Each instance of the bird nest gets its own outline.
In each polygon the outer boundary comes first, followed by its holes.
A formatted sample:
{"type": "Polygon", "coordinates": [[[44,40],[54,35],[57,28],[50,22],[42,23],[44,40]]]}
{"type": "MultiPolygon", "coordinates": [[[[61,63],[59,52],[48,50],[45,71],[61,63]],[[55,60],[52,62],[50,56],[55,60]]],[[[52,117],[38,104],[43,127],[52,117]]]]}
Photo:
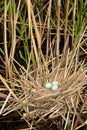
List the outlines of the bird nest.
{"type": "MultiPolygon", "coordinates": [[[[76,116],[78,112],[82,111],[86,108],[87,110],[87,106],[85,105],[84,104],[85,95],[83,91],[84,91],[87,86],[87,69],[84,69],[81,63],[78,63],[78,66],[76,63],[66,64],[68,63],[62,64],[65,62],[63,61],[64,62],[59,62],[59,64],[53,67],[53,66],[46,70],[41,65],[41,69],[37,69],[34,71],[26,72],[28,71],[21,67],[21,74],[18,73],[20,72],[17,72],[8,80],[6,82],[2,80],[5,86],[8,90],[10,94],[9,98],[8,99],[9,104],[7,108],[5,110],[4,108],[4,113],[9,112],[16,110],[21,110],[23,118],[30,119],[36,119],[37,121],[38,122],[42,120],[52,119],[60,117],[67,123],[68,121],[68,116],[69,118],[71,114],[75,119],[75,114],[76,116]],[[54,91],[45,87],[45,86],[47,82],[52,83],[53,81],[57,81],[58,83],[58,88],[54,91]]],[[[47,68],[49,68],[49,64],[48,63],[47,68]]]]}

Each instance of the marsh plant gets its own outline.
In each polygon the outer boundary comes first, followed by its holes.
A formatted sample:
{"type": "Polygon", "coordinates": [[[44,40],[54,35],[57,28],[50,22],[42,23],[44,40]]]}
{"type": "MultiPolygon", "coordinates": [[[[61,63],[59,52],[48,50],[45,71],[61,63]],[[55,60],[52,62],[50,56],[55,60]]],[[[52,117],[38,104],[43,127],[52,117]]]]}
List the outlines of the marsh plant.
{"type": "Polygon", "coordinates": [[[38,128],[42,129],[42,126],[40,126],[41,121],[47,120],[57,119],[59,120],[61,116],[61,121],[59,122],[64,129],[69,130],[78,129],[85,126],[86,121],[80,117],[84,110],[87,114],[87,103],[86,105],[87,97],[87,62],[87,28],[87,2],[82,0],[48,0],[18,0],[20,1],[12,0],[5,0],[0,2],[0,9],[1,13],[0,18],[0,24],[2,27],[3,32],[0,37],[3,36],[3,42],[1,43],[0,54],[1,54],[0,59],[2,63],[1,65],[4,70],[4,76],[0,75],[0,79],[3,84],[0,91],[2,92],[1,99],[4,93],[4,101],[0,103],[1,111],[0,109],[0,114],[3,115],[3,113],[9,113],[12,111],[17,110],[25,121],[27,122],[30,128],[34,126],[38,128]],[[53,83],[56,82],[56,85],[53,83]]]}

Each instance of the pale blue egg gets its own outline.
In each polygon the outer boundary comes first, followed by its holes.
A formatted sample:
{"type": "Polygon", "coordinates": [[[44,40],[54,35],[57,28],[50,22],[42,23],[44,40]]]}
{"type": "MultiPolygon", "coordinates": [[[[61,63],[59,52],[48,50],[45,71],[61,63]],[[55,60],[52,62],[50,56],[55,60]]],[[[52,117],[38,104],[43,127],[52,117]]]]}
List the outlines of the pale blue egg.
{"type": "Polygon", "coordinates": [[[52,85],[51,89],[52,91],[56,91],[58,89],[58,85],[57,84],[53,84],[55,85],[52,85]]]}
{"type": "Polygon", "coordinates": [[[52,84],[53,85],[58,85],[58,82],[57,81],[53,81],[52,84]]]}
{"type": "Polygon", "coordinates": [[[52,84],[48,82],[45,84],[45,88],[50,89],[52,86],[52,84]]]}

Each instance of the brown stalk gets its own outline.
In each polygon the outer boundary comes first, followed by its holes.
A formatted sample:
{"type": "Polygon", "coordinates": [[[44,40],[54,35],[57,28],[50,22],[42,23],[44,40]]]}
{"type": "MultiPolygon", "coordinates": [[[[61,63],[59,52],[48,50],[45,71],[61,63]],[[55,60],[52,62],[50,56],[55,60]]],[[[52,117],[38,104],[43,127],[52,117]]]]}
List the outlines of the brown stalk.
{"type": "Polygon", "coordinates": [[[21,0],[19,0],[18,7],[17,8],[17,12],[18,13],[14,14],[14,21],[11,17],[12,21],[12,42],[10,51],[10,55],[9,60],[11,64],[11,70],[12,68],[13,60],[15,52],[16,44],[16,27],[18,16],[19,9],[21,5],[21,0]]]}
{"type": "Polygon", "coordinates": [[[28,25],[29,31],[29,38],[32,34],[31,35],[32,26],[31,13],[31,9],[30,2],[31,4],[30,0],[26,0],[28,11],[28,17],[29,27],[28,25]]]}
{"type": "MultiPolygon", "coordinates": [[[[37,27],[37,22],[36,24],[35,16],[33,10],[32,4],[30,0],[31,13],[31,17],[32,17],[33,24],[35,31],[38,44],[38,48],[40,51],[41,47],[41,37],[39,31],[37,27]]],[[[31,35],[32,35],[32,34],[31,33],[31,35]]]]}
{"type": "Polygon", "coordinates": [[[76,8],[77,0],[75,0],[74,3],[73,16],[73,30],[72,39],[72,43],[74,43],[74,37],[75,27],[74,29],[75,22],[76,10],[76,8]]]}
{"type": "Polygon", "coordinates": [[[7,17],[6,19],[7,15],[7,12],[4,12],[4,45],[5,59],[5,65],[6,69],[5,67],[6,76],[7,78],[9,74],[10,76],[10,67],[9,62],[8,53],[7,40],[7,17]]]}
{"type": "Polygon", "coordinates": [[[52,6],[51,8],[52,4],[52,0],[49,0],[48,12],[47,16],[48,14],[47,27],[48,31],[47,32],[47,39],[46,52],[46,58],[48,61],[48,56],[49,48],[51,43],[49,42],[51,42],[50,37],[51,30],[50,29],[50,20],[51,14],[51,10],[52,6]]]}
{"type": "Polygon", "coordinates": [[[31,38],[33,46],[36,59],[38,67],[39,70],[40,68],[40,63],[38,53],[36,46],[35,41],[33,34],[33,31],[31,37],[31,38]]]}
{"type": "Polygon", "coordinates": [[[61,0],[58,0],[57,7],[58,5],[57,12],[57,35],[56,48],[56,55],[58,59],[59,62],[59,51],[60,39],[60,12],[61,4],[61,0]]]}

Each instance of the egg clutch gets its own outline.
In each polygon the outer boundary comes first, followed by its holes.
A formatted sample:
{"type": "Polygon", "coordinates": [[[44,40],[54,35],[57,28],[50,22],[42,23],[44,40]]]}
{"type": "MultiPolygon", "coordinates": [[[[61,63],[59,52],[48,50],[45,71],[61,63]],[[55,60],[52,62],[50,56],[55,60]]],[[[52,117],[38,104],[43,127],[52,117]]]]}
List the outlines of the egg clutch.
{"type": "Polygon", "coordinates": [[[50,89],[53,91],[56,91],[58,88],[58,82],[56,81],[51,82],[53,83],[48,82],[45,84],[45,88],[50,89]]]}

